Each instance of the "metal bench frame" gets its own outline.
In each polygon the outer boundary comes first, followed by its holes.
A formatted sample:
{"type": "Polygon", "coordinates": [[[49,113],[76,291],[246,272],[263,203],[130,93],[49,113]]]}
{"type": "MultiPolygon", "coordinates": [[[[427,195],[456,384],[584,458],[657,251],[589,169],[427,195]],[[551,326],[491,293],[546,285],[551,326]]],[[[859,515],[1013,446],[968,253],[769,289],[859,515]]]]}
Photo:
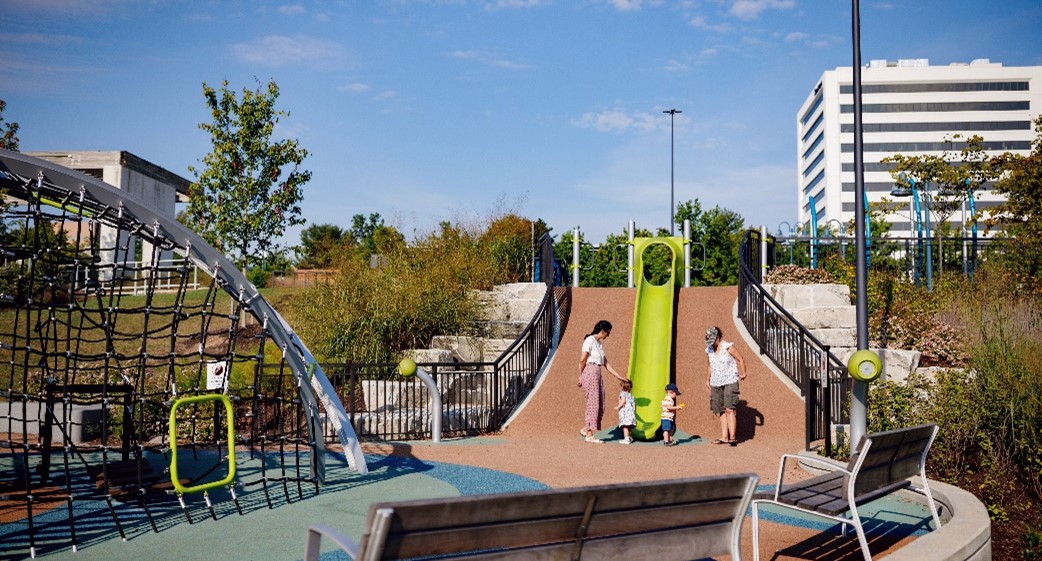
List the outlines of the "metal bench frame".
{"type": "Polygon", "coordinates": [[[902,489],[909,489],[925,496],[933,518],[935,530],[941,526],[938,511],[929,487],[925,471],[925,459],[939,428],[934,423],[865,435],[845,468],[827,460],[792,454],[783,454],[779,466],[776,490],[770,493],[757,495],[752,502],[753,561],[759,561],[759,507],[761,503],[767,503],[839,522],[844,535],[848,524],[855,529],[865,561],[873,561],[857,507],[902,489]],[[790,459],[823,467],[828,473],[787,485],[783,481],[786,463],[790,459]],[[911,479],[916,476],[920,477],[921,487],[914,485],[911,479]]]}

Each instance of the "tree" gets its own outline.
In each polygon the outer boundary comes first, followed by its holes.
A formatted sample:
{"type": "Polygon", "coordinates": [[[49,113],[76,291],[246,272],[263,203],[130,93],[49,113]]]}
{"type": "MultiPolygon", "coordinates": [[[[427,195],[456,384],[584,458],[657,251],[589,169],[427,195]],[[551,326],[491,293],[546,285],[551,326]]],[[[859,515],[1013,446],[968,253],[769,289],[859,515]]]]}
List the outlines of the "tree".
{"type": "MultiPolygon", "coordinates": [[[[914,180],[915,186],[924,198],[924,207],[937,218],[934,234],[938,239],[938,250],[943,257],[943,233],[951,216],[988,181],[993,180],[996,174],[991,161],[983,147],[983,138],[974,134],[963,145],[958,153],[953,154],[948,148],[940,155],[922,155],[908,156],[897,154],[881,159],[882,163],[894,164],[890,171],[897,185],[911,189],[914,180]],[[931,191],[930,185],[937,187],[931,191]]],[[[944,140],[950,146],[962,136],[957,134],[944,140]]],[[[940,273],[943,274],[943,258],[940,262],[940,273]]]]}
{"type": "Polygon", "coordinates": [[[19,141],[17,134],[20,125],[16,122],[9,122],[5,123],[3,116],[7,104],[4,100],[0,99],[0,149],[3,149],[17,152],[19,149],[19,141]]]}
{"type": "Polygon", "coordinates": [[[1036,134],[1031,154],[1025,156],[1007,152],[995,158],[992,165],[1002,174],[995,184],[995,190],[1006,196],[1006,201],[992,209],[986,223],[988,228],[1003,225],[1009,238],[1010,245],[1004,253],[1005,265],[1020,281],[1036,289],[1042,289],[1042,114],[1033,121],[1036,134]]]}
{"type": "Polygon", "coordinates": [[[304,229],[301,233],[301,244],[294,249],[298,257],[297,266],[301,268],[330,268],[335,262],[339,251],[342,247],[345,236],[345,232],[339,227],[332,224],[313,224],[304,229]]]}
{"type": "Polygon", "coordinates": [[[256,90],[243,89],[239,99],[224,80],[220,91],[203,84],[203,94],[214,122],[199,124],[200,128],[210,133],[213,151],[203,158],[204,169],[188,168],[197,178],[190,188],[190,201],[186,211],[186,224],[244,269],[278,252],[277,239],[283,235],[287,227],[304,223],[299,205],[303,197],[302,187],[311,177],[311,172],[300,168],[308,153],[296,140],[273,140],[274,128],[281,118],[290,114],[274,107],[280,91],[274,80],[256,90]]]}
{"type": "Polygon", "coordinates": [[[717,206],[708,211],[703,211],[699,199],[694,199],[682,203],[678,206],[676,214],[677,222],[682,224],[685,219],[690,221],[692,233],[692,286],[725,286],[736,285],[738,281],[739,255],[738,250],[745,227],[744,218],[732,211],[717,206]],[[703,262],[703,249],[705,258],[703,262]]]}

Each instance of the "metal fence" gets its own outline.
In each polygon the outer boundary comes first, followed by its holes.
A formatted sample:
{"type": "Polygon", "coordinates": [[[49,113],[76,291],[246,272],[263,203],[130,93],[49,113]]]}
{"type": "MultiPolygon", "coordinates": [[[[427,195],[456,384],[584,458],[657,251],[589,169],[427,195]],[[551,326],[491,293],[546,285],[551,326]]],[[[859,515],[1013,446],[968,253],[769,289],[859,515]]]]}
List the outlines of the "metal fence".
{"type": "MultiPolygon", "coordinates": [[[[874,269],[882,268],[903,271],[906,279],[919,285],[928,285],[943,273],[954,273],[970,276],[988,259],[1006,250],[1005,238],[966,237],[954,236],[932,237],[910,237],[888,236],[866,239],[869,266],[874,269]]],[[[791,264],[804,267],[821,268],[830,260],[836,259],[853,264],[856,258],[854,238],[840,235],[823,235],[816,238],[805,236],[771,236],[768,249],[777,265],[791,264]]]]}
{"type": "Polygon", "coordinates": [[[823,440],[826,453],[830,453],[832,448],[831,423],[849,423],[849,392],[852,382],[842,362],[771,297],[762,286],[763,265],[773,266],[773,252],[762,253],[763,245],[770,246],[774,241],[769,239],[763,244],[760,231],[748,230],[740,246],[740,261],[738,313],[746,328],[759,345],[760,353],[769,357],[787,377],[799,387],[805,402],[805,445],[809,449],[812,442],[823,440]]]}

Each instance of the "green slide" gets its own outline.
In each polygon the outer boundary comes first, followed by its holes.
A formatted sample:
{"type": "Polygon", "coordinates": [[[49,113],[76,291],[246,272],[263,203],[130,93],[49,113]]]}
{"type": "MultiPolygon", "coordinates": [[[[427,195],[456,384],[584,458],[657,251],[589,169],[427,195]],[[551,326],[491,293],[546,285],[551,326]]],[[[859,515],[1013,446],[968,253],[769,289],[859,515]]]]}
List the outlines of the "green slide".
{"type": "Polygon", "coordinates": [[[629,365],[628,373],[633,384],[633,393],[636,405],[636,425],[633,437],[640,440],[653,440],[660,426],[661,402],[665,395],[665,386],[670,382],[673,332],[675,290],[683,260],[677,258],[683,255],[684,239],[680,237],[634,238],[634,274],[636,291],[629,365]],[[643,255],[656,244],[666,245],[672,252],[671,276],[663,285],[655,285],[644,278],[643,255]]]}

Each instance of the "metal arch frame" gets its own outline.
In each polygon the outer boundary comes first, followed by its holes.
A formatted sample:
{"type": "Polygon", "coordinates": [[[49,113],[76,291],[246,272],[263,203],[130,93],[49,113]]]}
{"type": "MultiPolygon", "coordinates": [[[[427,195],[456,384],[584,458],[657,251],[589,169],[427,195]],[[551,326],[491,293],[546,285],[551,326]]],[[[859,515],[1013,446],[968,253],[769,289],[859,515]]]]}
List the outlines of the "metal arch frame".
{"type": "Polygon", "coordinates": [[[16,152],[0,150],[0,172],[6,172],[19,178],[27,184],[36,182],[39,189],[44,190],[48,183],[70,194],[79,194],[78,200],[41,198],[43,203],[60,208],[89,210],[91,219],[103,222],[126,220],[122,210],[127,209],[139,223],[131,231],[166,249],[183,248],[186,258],[209,273],[222,288],[259,319],[274,341],[283,346],[283,352],[298,383],[298,390],[309,411],[308,426],[311,437],[311,475],[321,482],[325,480],[324,456],[319,449],[324,438],[317,404],[320,400],[337,432],[350,467],[363,475],[369,471],[359,443],[342,403],[318,362],[281,315],[263,299],[254,285],[222,254],[185,226],[150,209],[145,202],[132,193],[122,191],[91,176],[16,152]]]}

